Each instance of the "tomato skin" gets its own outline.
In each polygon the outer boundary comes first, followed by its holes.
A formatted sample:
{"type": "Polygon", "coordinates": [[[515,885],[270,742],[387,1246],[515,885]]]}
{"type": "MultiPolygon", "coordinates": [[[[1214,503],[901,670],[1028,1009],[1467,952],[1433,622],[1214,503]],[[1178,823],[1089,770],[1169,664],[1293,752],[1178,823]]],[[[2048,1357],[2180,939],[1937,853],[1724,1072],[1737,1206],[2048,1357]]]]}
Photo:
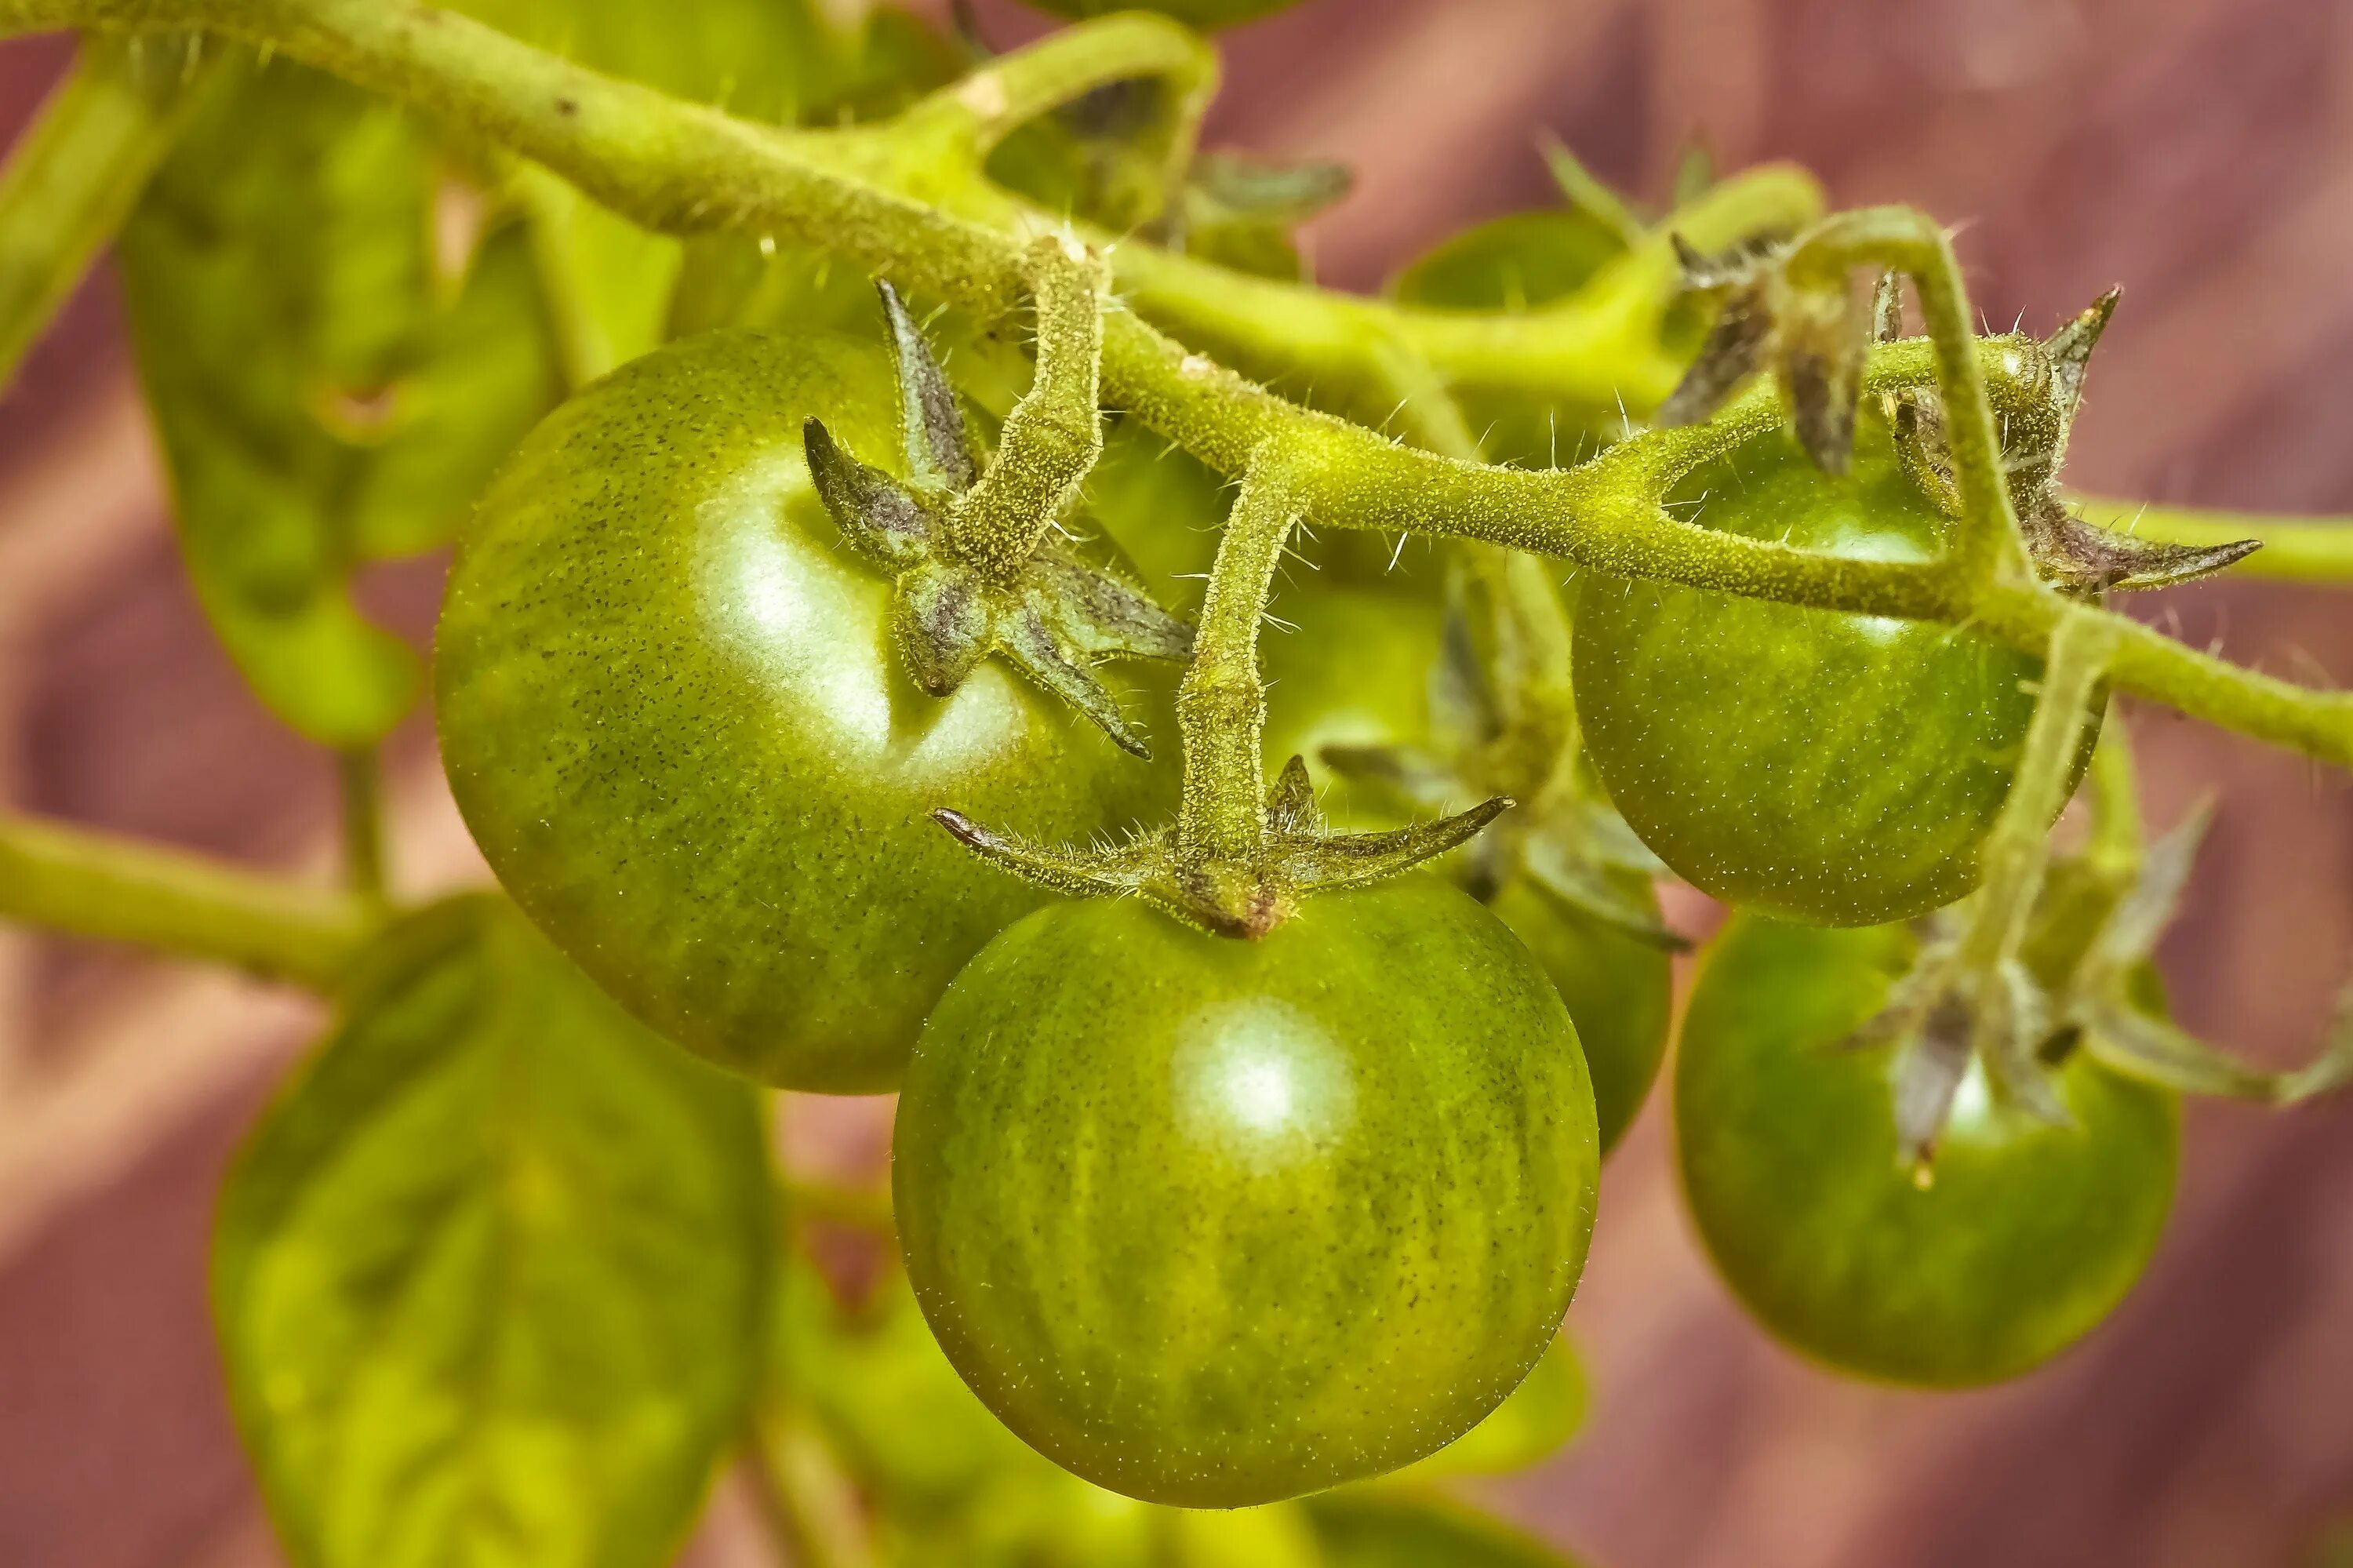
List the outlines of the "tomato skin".
{"type": "Polygon", "coordinates": [[[1090,1481],[1152,1502],[1231,1508],[1270,1501],[1410,1463],[1464,1433],[1511,1393],[1553,1339],[1582,1266],[1591,1227],[1598,1160],[1590,1090],[1568,1015],[1515,938],[1474,901],[1434,878],[1411,878],[1320,898],[1255,943],[1208,936],[1132,899],[1054,905],[1010,927],[973,961],[933,1012],[908,1073],[894,1137],[893,1192],[910,1280],[943,1349],[986,1404],[1031,1445],[1090,1481]]]}
{"type": "MultiPolygon", "coordinates": [[[[1306,757],[1326,813],[1340,826],[1375,831],[1402,824],[1321,764],[1323,746],[1386,746],[1425,742],[1430,728],[1430,681],[1441,652],[1444,606],[1407,590],[1320,585],[1284,590],[1272,607],[1279,620],[1262,633],[1261,654],[1270,684],[1265,763],[1271,774],[1293,753],[1306,757]]],[[[1523,876],[1514,876],[1497,889],[1488,905],[1522,940],[1553,982],[1576,1024],[1592,1081],[1602,1150],[1613,1149],[1647,1097],[1664,1054],[1672,1005],[1672,966],[1667,950],[1556,900],[1523,876]]],[[[1626,890],[1655,907],[1655,894],[1630,877],[1626,890]]]]}
{"type": "Polygon", "coordinates": [[[2147,1267],[2168,1210],[2178,1159],[2178,1110],[2172,1096],[2113,1075],[2078,1052],[2060,1073],[2057,1086],[2076,1126],[2058,1128],[1988,1102],[1974,1067],[1936,1155],[1933,1184],[1922,1189],[1899,1164],[1893,1122],[1891,1049],[1841,1050],[1838,1044],[1876,1010],[1913,948],[1901,927],[1842,932],[1736,915],[1710,952],[1683,1025],[1674,1076],[1674,1114],[1680,1172],[1690,1212],[1721,1276],[1751,1313],[1788,1344],[1843,1371],[1909,1384],[1965,1387],[2019,1375],[2066,1349],[2107,1316],[2147,1267]]]}
{"type": "Polygon", "coordinates": [[[848,556],[807,478],[801,424],[815,414],[870,461],[897,451],[891,373],[879,350],[835,334],[726,332],[685,341],[625,366],[549,416],[493,485],[455,560],[437,640],[437,682],[443,759],[474,839],[517,902],[596,980],[645,1021],[721,1065],[785,1087],[854,1093],[893,1086],[931,1003],[969,956],[1041,896],[979,862],[926,818],[942,805],[1057,842],[1119,831],[1164,797],[1160,777],[992,662],[944,700],[924,695],[900,666],[888,628],[890,582],[848,556]]]}
{"type": "MultiPolygon", "coordinates": [[[[2005,798],[2031,717],[2040,660],[1945,626],[1824,611],[1671,585],[1593,578],[1583,584],[1575,640],[1574,682],[1589,755],[1615,805],[1651,849],[1690,883],[1728,903],[1791,919],[1837,926],[1872,925],[1915,917],[1956,900],[1976,884],[1978,850],[2005,798]]],[[[1939,552],[1948,524],[1898,464],[1883,418],[1862,419],[1851,477],[1828,479],[1780,432],[1692,475],[1678,490],[1686,498],[1711,497],[1691,516],[1728,532],[1866,559],[1927,560],[1939,552]]]]}

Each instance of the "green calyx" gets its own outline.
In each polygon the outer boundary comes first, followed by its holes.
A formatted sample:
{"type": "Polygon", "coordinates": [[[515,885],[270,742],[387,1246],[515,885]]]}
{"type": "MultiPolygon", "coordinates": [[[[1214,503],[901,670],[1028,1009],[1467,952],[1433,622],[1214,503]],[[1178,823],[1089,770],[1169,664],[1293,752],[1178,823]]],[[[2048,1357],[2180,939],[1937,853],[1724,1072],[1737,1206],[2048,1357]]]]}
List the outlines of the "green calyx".
{"type": "Polygon", "coordinates": [[[1050,237],[1032,251],[1047,258],[1039,290],[1039,352],[1037,383],[1007,420],[999,450],[985,471],[976,461],[956,396],[917,325],[888,282],[880,286],[900,383],[906,481],[858,460],[814,417],[803,430],[811,479],[849,547],[895,580],[894,628],[898,644],[919,685],[935,696],[954,692],[983,659],[998,652],[1031,680],[1086,715],[1124,748],[1142,758],[1149,751],[1092,667],[1119,658],[1182,661],[1192,652],[1192,631],[1112,565],[1088,559],[1056,527],[1100,450],[1094,366],[1099,348],[1100,264],[1069,241],[1050,237]]]}
{"type": "Polygon", "coordinates": [[[1993,1095],[2025,1114],[2057,1126],[2071,1121],[2056,1083],[2058,1072],[2079,1048],[2108,1070],[2176,1091],[2291,1103],[2353,1082],[2353,993],[2319,1055],[2303,1068],[2279,1074],[2248,1067],[2168,1022],[2150,988],[2155,945],[2179,904],[2207,819],[2202,810],[2157,845],[2142,850],[2126,744],[2119,726],[2104,732],[2094,763],[2095,833],[2082,853],[2053,861],[2047,829],[2065,798],[2070,758],[2094,713],[2114,641],[2105,624],[2078,609],[2055,634],[2015,784],[1984,850],[1985,881],[1969,899],[1924,922],[1921,952],[1879,1011],[1849,1038],[1851,1047],[1894,1047],[1896,1147],[1924,1186],[1931,1179],[1933,1153],[1971,1063],[1980,1064],[1993,1095]]]}
{"type": "Polygon", "coordinates": [[[1266,698],[1255,645],[1273,572],[1303,509],[1301,474],[1284,463],[1253,465],[1221,541],[1203,610],[1200,634],[1176,704],[1184,739],[1184,792],[1176,822],[1110,849],[1042,846],[993,830],[950,810],[933,813],[954,835],[1008,872],[1051,890],[1079,897],[1136,894],[1217,935],[1254,938],[1267,935],[1315,893],[1358,887],[1392,876],[1461,846],[1511,806],[1509,799],[1492,798],[1467,811],[1389,832],[1335,834],[1324,821],[1303,759],[1293,756],[1269,789],[1260,767],[1266,698]]]}
{"type": "MultiPolygon", "coordinates": [[[[1696,425],[1712,418],[1755,376],[1768,370],[1778,377],[1797,441],[1825,472],[1843,474],[1852,455],[1858,401],[1871,349],[1903,340],[1903,305],[1899,273],[1882,272],[1868,312],[1862,308],[1843,257],[1816,233],[1793,242],[1755,241],[1710,258],[1673,238],[1687,291],[1713,298],[1719,306],[1716,322],[1695,360],[1656,415],[1661,429],[1696,425]]],[[[2120,296],[2112,289],[2043,341],[2015,334],[1995,339],[2004,355],[1999,463],[2026,558],[2037,577],[2073,597],[2094,600],[2107,590],[2170,587],[2227,568],[2262,546],[2255,538],[2193,545],[2146,541],[2091,524],[2071,512],[2056,486],[2091,357],[2120,296]]],[[[1950,422],[1936,390],[1923,385],[1879,395],[1908,471],[1947,517],[1967,518],[1960,468],[1949,443],[1950,422]]]]}
{"type": "Polygon", "coordinates": [[[1386,832],[1332,833],[1324,823],[1303,759],[1293,756],[1265,796],[1257,840],[1238,854],[1188,834],[1182,821],[1106,851],[1039,845],[990,830],[949,809],[933,813],[945,829],[1001,868],[1036,885],[1072,896],[1137,895],[1217,935],[1256,939],[1271,932],[1313,895],[1364,886],[1390,878],[1461,846],[1513,804],[1500,797],[1446,818],[1386,832]]]}
{"type": "MultiPolygon", "coordinates": [[[[2005,408],[2003,465],[2028,555],[2038,576],[2073,598],[2094,599],[2105,591],[2157,588],[2192,580],[2228,567],[2261,548],[2261,540],[2248,538],[2200,546],[2151,541],[2091,524],[2070,511],[2057,486],[2092,355],[2117,303],[2121,291],[2112,289],[2043,340],[2016,339],[2017,387],[2026,394],[2019,408],[2005,408]]],[[[1940,405],[1926,388],[1885,395],[1883,401],[1907,471],[1948,517],[1961,515],[1961,503],[1940,405]]],[[[1901,337],[1900,285],[1892,272],[1879,281],[1873,314],[1873,341],[1891,344],[1901,337]]]]}

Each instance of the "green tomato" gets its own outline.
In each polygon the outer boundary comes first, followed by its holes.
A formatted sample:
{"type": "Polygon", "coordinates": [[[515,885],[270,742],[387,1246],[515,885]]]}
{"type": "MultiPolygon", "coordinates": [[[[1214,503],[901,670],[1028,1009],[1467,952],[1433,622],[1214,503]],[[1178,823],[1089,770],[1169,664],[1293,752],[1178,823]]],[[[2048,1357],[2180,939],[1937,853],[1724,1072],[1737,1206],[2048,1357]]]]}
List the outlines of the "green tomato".
{"type": "Polygon", "coordinates": [[[1715,942],[1691,1001],[1675,1066],[1674,1107],[1681,1179],[1701,1237],[1730,1288],[1765,1326],[1794,1347],[1847,1372],[1934,1387],[1985,1383],[2024,1372],[2075,1342],[2114,1308],[2146,1269],[2168,1213],[2177,1162],[2179,1114],[2171,1096],[2111,1075],[2078,1051],[2059,1073],[2056,1086],[2074,1125],[2055,1127],[1991,1100],[1980,1067],[1969,1068],[1925,1187],[1899,1164],[1893,1112],[1893,1051],[1839,1047],[1881,1004],[1914,946],[1902,927],[1841,932],[1737,916],[1715,942]]]}
{"type": "MultiPolygon", "coordinates": [[[[1954,901],[1976,885],[1979,848],[2008,792],[2032,710],[2041,661],[1949,626],[1805,609],[1672,585],[1594,578],[1583,586],[1576,630],[1574,679],[1588,753],[1616,807],[1649,846],[1684,879],[1722,900],[1783,917],[1835,926],[1865,926],[1915,917],[1954,901]]],[[[1703,526],[1859,559],[1925,562],[1940,553],[1949,524],[1899,465],[1884,420],[1865,417],[1849,478],[1824,477],[1782,432],[1698,470],[1678,488],[1703,526]]]]}
{"type": "Polygon", "coordinates": [[[507,889],[559,945],[621,1002],[676,1040],[728,1068],[786,1087],[852,1093],[893,1086],[928,1010],[965,960],[1040,897],[969,854],[925,816],[943,805],[1057,842],[1113,833],[1158,804],[1166,786],[1085,723],[990,662],[944,700],[923,694],[900,665],[889,631],[890,583],[847,555],[806,473],[801,426],[817,414],[859,454],[880,463],[896,453],[894,387],[882,354],[844,335],[721,333],[678,344],[625,366],[555,411],[522,446],[487,496],[453,566],[436,648],[440,738],[451,786],[474,837],[507,889]]]}
{"type": "Polygon", "coordinates": [[[1050,1457],[1093,1483],[1154,1502],[1231,1508],[1274,1500],[1408,1464],[1468,1431],[1525,1377],[1558,1329],[1589,1242],[1598,1160],[1591,1095],[1572,1023],[1541,972],[1498,919],[1442,881],[1414,876],[1365,891],[1322,895],[1255,943],[1208,936],[1134,900],[1059,904],[1009,927],[959,976],[925,1026],[898,1107],[893,1180],[901,1237],[916,1297],[950,1361],[1005,1424],[1050,1457]]]}
{"type": "Polygon", "coordinates": [[[1134,10],[1155,11],[1202,30],[1210,30],[1254,20],[1288,8],[1298,0],[1029,0],[1031,5],[1052,15],[1076,20],[1134,10]]]}
{"type": "MultiPolygon", "coordinates": [[[[1306,757],[1328,815],[1343,826],[1377,830],[1401,825],[1400,817],[1323,767],[1319,752],[1325,747],[1424,744],[1431,732],[1430,676],[1440,657],[1444,608],[1429,599],[1399,591],[1319,586],[1282,591],[1272,609],[1279,621],[1262,635],[1262,656],[1270,686],[1264,756],[1271,771],[1293,755],[1306,757]]],[[[1647,1097],[1664,1053],[1672,1005],[1672,967],[1666,951],[1555,898],[1525,877],[1513,877],[1495,892],[1490,906],[1525,943],[1555,985],[1576,1024],[1592,1079],[1603,1150],[1613,1148],[1647,1097]]],[[[1630,883],[1629,890],[1656,905],[1651,889],[1630,883]]]]}

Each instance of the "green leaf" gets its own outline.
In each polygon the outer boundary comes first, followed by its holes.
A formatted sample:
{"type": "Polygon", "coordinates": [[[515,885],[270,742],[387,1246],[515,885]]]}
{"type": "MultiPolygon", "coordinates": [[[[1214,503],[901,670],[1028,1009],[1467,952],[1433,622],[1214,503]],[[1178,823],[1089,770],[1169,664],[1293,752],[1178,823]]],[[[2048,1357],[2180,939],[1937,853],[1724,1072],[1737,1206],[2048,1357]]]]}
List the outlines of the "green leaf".
{"type": "Polygon", "coordinates": [[[622,1014],[500,899],[470,896],[432,908],[397,927],[363,964],[333,1034],[265,1116],[227,1181],[214,1254],[213,1300],[237,1418],[290,1557],[303,1568],[441,1568],[452,1564],[627,1568],[666,1563],[695,1513],[714,1464],[738,1433],[759,1360],[773,1247],[770,1172],[754,1091],[696,1063],[622,1014]]]}
{"type": "MultiPolygon", "coordinates": [[[[458,8],[538,47],[690,101],[715,104],[746,119],[780,124],[893,109],[953,76],[958,66],[946,42],[913,18],[891,11],[871,12],[850,29],[837,28],[809,0],[684,0],[668,6],[641,0],[458,0],[458,8]]],[[[517,172],[513,192],[532,217],[535,250],[572,384],[581,386],[671,336],[676,317],[690,326],[726,324],[728,313],[695,296],[702,278],[678,238],[648,231],[588,199],[558,177],[533,165],[517,172]]],[[[692,242],[695,249],[747,253],[754,243],[738,236],[692,242]]]]}
{"type": "Polygon", "coordinates": [[[150,187],[122,238],[121,256],[134,346],[169,468],[179,534],[196,592],[229,653],[269,706],[297,730],[325,745],[355,748],[375,740],[406,711],[420,688],[417,661],[406,646],[358,614],[347,585],[363,558],[428,546],[445,538],[512,440],[553,400],[541,310],[488,244],[484,276],[470,279],[447,310],[430,245],[435,172],[417,122],[322,74],[283,63],[254,70],[205,104],[150,187]]]}
{"type": "Polygon", "coordinates": [[[1439,1497],[1352,1489],[1307,1499],[1304,1504],[1314,1522],[1327,1568],[1573,1568],[1573,1560],[1541,1542],[1462,1504],[1439,1497]]]}
{"type": "Polygon", "coordinates": [[[1522,311],[1539,307],[1572,295],[1627,247],[1624,237],[1612,224],[1585,210],[1563,207],[1509,214],[1454,235],[1404,269],[1391,281],[1390,291],[1400,302],[1436,309],[1522,311]]]}

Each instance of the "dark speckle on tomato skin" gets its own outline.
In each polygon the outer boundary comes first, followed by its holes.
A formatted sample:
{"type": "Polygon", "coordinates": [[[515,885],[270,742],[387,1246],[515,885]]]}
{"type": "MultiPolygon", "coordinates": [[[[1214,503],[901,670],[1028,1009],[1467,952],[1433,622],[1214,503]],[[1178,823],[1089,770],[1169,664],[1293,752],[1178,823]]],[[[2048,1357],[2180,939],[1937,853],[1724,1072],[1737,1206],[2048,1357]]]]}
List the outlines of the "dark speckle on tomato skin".
{"type": "Polygon", "coordinates": [[[952,1361],[1000,1418],[1039,1449],[1091,1481],[1150,1500],[1198,1508],[1252,1505],[1391,1469],[1433,1451],[1473,1425],[1514,1387],[1553,1338],[1582,1267],[1592,1222],[1598,1153],[1591,1089],[1572,1024],[1541,970],[1500,919],[1437,878],[1413,877],[1369,890],[1321,896],[1257,943],[1207,937],[1134,900],[1052,905],[1006,931],[959,977],[925,1029],[899,1104],[893,1180],[902,1245],[917,1298],[952,1361]]]}
{"type": "Polygon", "coordinates": [[[505,887],[559,946],[626,1005],[674,1039],[725,1066],[786,1087],[858,1093],[892,1087],[930,1006],[968,957],[1041,896],[980,863],[926,817],[943,805],[1041,839],[1082,841],[1119,832],[1167,805],[1166,771],[1135,760],[991,662],[945,699],[920,692],[891,647],[888,582],[846,553],[807,478],[801,426],[815,415],[867,461],[893,464],[898,446],[891,372],[880,351],[845,335],[726,332],[688,340],[624,366],[549,416],[494,482],[457,556],[437,638],[436,681],[444,764],[467,823],[505,887]]]}

